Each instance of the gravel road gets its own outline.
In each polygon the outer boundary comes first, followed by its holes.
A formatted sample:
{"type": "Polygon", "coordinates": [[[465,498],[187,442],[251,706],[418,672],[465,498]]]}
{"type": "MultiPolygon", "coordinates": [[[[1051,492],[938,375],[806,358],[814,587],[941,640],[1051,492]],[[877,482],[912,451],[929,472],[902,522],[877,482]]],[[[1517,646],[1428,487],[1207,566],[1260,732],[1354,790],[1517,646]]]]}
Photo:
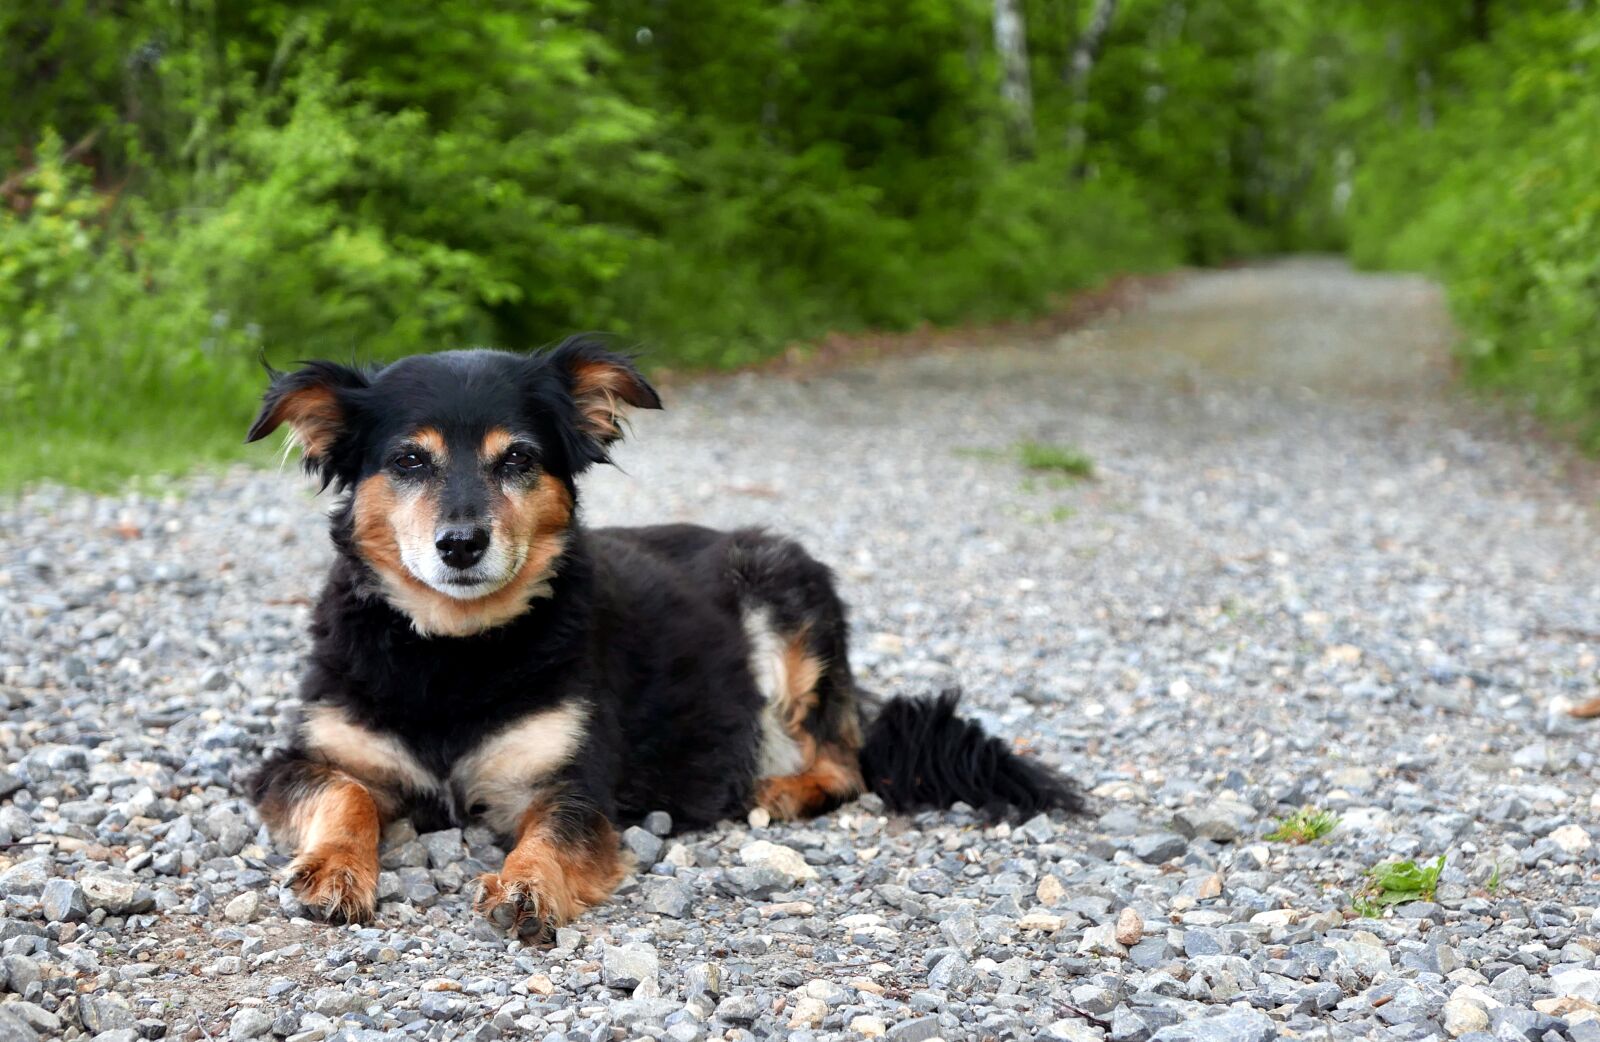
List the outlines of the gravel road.
{"type": "Polygon", "coordinates": [[[1045,344],[979,344],[806,376],[742,375],[668,387],[669,412],[639,417],[619,469],[588,483],[591,522],[765,523],[797,535],[837,568],[850,601],[860,673],[886,693],[965,686],[972,714],[1080,778],[1095,798],[1091,815],[994,826],[959,810],[901,819],[864,802],[797,826],[731,823],[711,833],[627,837],[650,868],[543,950],[505,941],[469,912],[466,881],[500,856],[486,834],[389,830],[378,922],[350,929],[308,921],[277,882],[283,862],[237,793],[292,697],[309,605],[328,557],[319,504],[294,472],[244,471],[183,481],[165,496],[100,497],[42,487],[0,508],[0,1038],[522,1039],[1031,1039],[1600,1039],[1600,806],[1592,725],[1565,712],[1597,694],[1596,485],[1590,466],[1451,388],[1443,305],[1431,285],[1313,260],[1185,277],[1136,306],[1045,344]],[[1445,858],[1434,895],[1368,916],[1367,871],[1381,862],[1445,858]],[[1094,462],[1090,481],[1021,465],[1019,444],[1074,446],[1094,462]],[[1340,819],[1333,831],[1305,845],[1266,839],[1278,818],[1309,805],[1340,819]]]}

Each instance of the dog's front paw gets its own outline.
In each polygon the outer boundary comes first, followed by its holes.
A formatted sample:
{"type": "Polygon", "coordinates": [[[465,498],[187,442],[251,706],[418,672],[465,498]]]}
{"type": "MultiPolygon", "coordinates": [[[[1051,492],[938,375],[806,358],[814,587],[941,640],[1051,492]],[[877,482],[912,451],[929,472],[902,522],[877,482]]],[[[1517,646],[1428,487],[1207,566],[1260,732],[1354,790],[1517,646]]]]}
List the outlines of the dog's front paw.
{"type": "Polygon", "coordinates": [[[375,851],[370,853],[344,847],[326,847],[303,852],[289,865],[288,882],[303,904],[330,919],[362,923],[371,919],[376,911],[379,866],[375,851]]]}
{"type": "Polygon", "coordinates": [[[474,908],[496,926],[527,941],[546,941],[553,938],[555,929],[563,923],[556,914],[553,903],[545,893],[539,880],[515,878],[497,873],[486,873],[478,878],[474,908]]]}

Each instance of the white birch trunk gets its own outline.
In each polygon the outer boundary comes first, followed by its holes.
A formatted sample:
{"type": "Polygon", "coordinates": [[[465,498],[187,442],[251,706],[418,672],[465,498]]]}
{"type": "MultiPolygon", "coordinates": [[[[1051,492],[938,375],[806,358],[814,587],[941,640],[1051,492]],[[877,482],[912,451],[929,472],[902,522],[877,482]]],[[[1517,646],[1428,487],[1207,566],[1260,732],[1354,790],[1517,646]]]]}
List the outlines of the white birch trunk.
{"type": "Polygon", "coordinates": [[[1086,143],[1086,128],[1089,82],[1093,67],[1116,14],[1117,0],[1096,0],[1089,21],[1074,47],[1066,74],[1072,97],[1071,118],[1067,135],[1068,150],[1075,163],[1082,154],[1086,143]]]}
{"type": "Polygon", "coordinates": [[[1002,97],[1016,142],[1025,147],[1032,142],[1033,134],[1033,105],[1025,24],[1019,0],[993,0],[993,25],[995,45],[1002,72],[1001,87],[1002,97]]]}

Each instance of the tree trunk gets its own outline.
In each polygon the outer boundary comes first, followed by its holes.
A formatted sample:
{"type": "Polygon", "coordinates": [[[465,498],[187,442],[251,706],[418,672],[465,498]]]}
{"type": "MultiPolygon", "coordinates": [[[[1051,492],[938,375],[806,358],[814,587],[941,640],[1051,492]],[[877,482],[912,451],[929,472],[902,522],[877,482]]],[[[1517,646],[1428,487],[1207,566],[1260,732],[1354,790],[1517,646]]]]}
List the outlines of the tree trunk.
{"type": "Polygon", "coordinates": [[[1479,42],[1487,42],[1491,34],[1491,26],[1489,14],[1490,0],[1472,0],[1471,17],[1473,35],[1479,42]]]}
{"type": "Polygon", "coordinates": [[[995,45],[1001,68],[1001,93],[1007,116],[1013,146],[1022,151],[1029,151],[1034,134],[1033,109],[1026,30],[1020,0],[993,0],[993,26],[995,45]]]}
{"type": "Polygon", "coordinates": [[[1088,24],[1075,44],[1065,75],[1071,98],[1071,114],[1067,134],[1067,147],[1075,167],[1080,163],[1086,144],[1086,126],[1090,77],[1115,15],[1118,0],[1095,0],[1088,24]]]}

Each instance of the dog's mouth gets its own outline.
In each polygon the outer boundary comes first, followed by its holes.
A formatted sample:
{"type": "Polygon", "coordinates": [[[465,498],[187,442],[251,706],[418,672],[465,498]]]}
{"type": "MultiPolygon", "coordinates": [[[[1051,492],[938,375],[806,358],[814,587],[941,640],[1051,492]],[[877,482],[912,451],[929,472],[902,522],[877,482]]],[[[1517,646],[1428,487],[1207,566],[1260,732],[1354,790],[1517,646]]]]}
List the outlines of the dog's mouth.
{"type": "Polygon", "coordinates": [[[446,565],[435,556],[424,552],[413,555],[402,554],[402,561],[412,576],[432,589],[454,600],[469,601],[488,596],[511,584],[527,561],[527,549],[512,542],[502,542],[497,538],[482,560],[468,568],[454,568],[446,565]]]}
{"type": "Polygon", "coordinates": [[[415,575],[418,579],[438,591],[458,600],[470,600],[489,595],[506,585],[514,575],[514,571],[507,574],[496,574],[475,570],[426,575],[415,575]]]}

